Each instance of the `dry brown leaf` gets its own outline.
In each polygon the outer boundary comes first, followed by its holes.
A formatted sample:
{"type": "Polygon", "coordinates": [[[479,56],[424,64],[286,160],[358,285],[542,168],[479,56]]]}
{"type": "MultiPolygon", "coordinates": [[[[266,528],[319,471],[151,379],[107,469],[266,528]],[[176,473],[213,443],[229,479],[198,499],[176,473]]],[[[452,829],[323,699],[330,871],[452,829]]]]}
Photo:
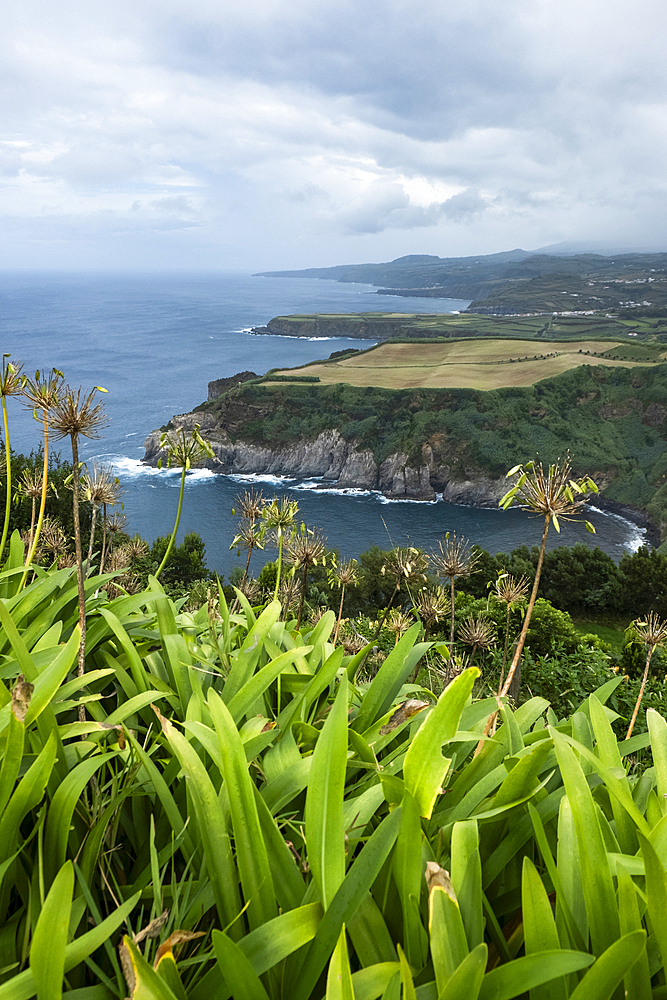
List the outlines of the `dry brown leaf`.
{"type": "Polygon", "coordinates": [[[129,988],[130,997],[133,996],[136,986],[136,978],[132,961],[131,956],[124,939],[122,939],[118,947],[120,961],[123,973],[129,988]]]}
{"type": "Polygon", "coordinates": [[[171,724],[167,718],[163,716],[158,708],[155,704],[151,704],[151,707],[155,713],[159,720],[163,731],[166,734],[168,734],[171,724]]]}
{"type": "Polygon", "coordinates": [[[143,929],[134,936],[134,942],[137,944],[141,943],[144,939],[148,938],[152,939],[158,937],[161,930],[167,922],[169,915],[169,910],[167,909],[159,916],[154,919],[143,929]]]}
{"type": "Polygon", "coordinates": [[[413,699],[408,699],[400,705],[387,722],[379,731],[380,735],[385,735],[395,730],[405,722],[425,708],[429,707],[430,703],[413,699]]]}
{"type": "Polygon", "coordinates": [[[34,685],[26,681],[23,674],[19,674],[16,684],[12,691],[11,710],[19,722],[23,722],[29,709],[31,699],[34,689],[34,685]]]}
{"type": "Polygon", "coordinates": [[[434,862],[427,862],[425,876],[430,896],[433,891],[438,888],[443,889],[452,900],[453,902],[458,903],[457,898],[452,885],[449,872],[434,862]]]}
{"type": "Polygon", "coordinates": [[[154,967],[156,970],[160,962],[165,956],[172,952],[173,948],[179,945],[206,935],[205,932],[195,932],[184,930],[175,930],[159,947],[156,954],[154,962],[154,967]]]}

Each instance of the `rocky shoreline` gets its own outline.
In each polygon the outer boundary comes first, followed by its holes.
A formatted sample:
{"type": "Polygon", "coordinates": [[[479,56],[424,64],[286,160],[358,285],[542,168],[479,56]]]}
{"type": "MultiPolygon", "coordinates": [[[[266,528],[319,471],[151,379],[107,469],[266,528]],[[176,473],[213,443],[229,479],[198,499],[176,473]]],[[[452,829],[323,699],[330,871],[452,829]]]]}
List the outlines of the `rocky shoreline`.
{"type": "MultiPolygon", "coordinates": [[[[319,478],[322,488],[343,490],[356,489],[381,492],[387,499],[433,502],[440,498],[451,503],[476,507],[495,507],[508,488],[507,478],[495,479],[482,475],[469,479],[456,478],[449,466],[435,463],[430,446],[423,446],[420,465],[410,464],[407,454],[395,453],[379,463],[370,449],[361,449],[343,439],[337,430],[323,432],[312,441],[302,440],[288,447],[273,449],[231,438],[216,420],[215,415],[203,412],[174,415],[170,426],[190,431],[199,423],[202,434],[210,441],[215,457],[200,464],[215,473],[226,475],[268,475],[306,480],[319,478]]],[[[644,511],[613,502],[603,497],[596,497],[595,506],[632,522],[647,530],[647,539],[652,546],[660,546],[660,531],[644,511]]],[[[145,441],[144,463],[155,467],[160,459],[166,463],[166,454],[160,447],[161,430],[154,430],[145,441]]]]}

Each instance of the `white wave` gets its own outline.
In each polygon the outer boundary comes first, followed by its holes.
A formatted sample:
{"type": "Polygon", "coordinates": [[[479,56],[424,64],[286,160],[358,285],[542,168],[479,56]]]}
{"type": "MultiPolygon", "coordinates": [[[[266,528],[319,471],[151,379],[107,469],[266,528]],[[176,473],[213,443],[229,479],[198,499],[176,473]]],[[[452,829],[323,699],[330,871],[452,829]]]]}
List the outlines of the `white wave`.
{"type": "Polygon", "coordinates": [[[302,481],[290,488],[295,491],[308,491],[328,495],[365,496],[372,496],[375,491],[349,487],[340,487],[321,485],[325,482],[322,477],[302,481]]]}
{"type": "Polygon", "coordinates": [[[131,433],[127,433],[125,436],[126,439],[137,435],[140,432],[129,432],[131,433]]]}
{"type": "Polygon", "coordinates": [[[409,498],[391,498],[387,497],[383,494],[378,492],[377,497],[380,502],[386,504],[403,504],[410,503],[423,505],[423,504],[428,503],[435,504],[442,498],[437,496],[432,500],[421,500],[409,498]]]}
{"type": "Polygon", "coordinates": [[[647,544],[647,529],[639,525],[627,518],[621,515],[608,510],[601,509],[589,504],[588,509],[606,518],[612,519],[623,523],[628,531],[629,537],[625,540],[624,545],[629,551],[634,552],[638,551],[638,549],[647,544]]]}
{"type": "Polygon", "coordinates": [[[236,473],[234,474],[226,474],[226,478],[230,479],[237,482],[261,483],[265,483],[273,485],[289,485],[294,482],[294,478],[290,477],[282,477],[269,474],[245,473],[236,473]]]}
{"type": "MultiPolygon", "coordinates": [[[[181,475],[181,467],[159,468],[144,464],[141,460],[119,455],[109,455],[108,457],[116,474],[122,479],[127,480],[149,477],[160,477],[164,479],[179,479],[181,475]]],[[[190,471],[186,477],[186,485],[211,478],[216,474],[207,469],[196,469],[190,471]]]]}
{"type": "MultiPolygon", "coordinates": [[[[197,468],[189,471],[186,475],[186,485],[193,484],[216,477],[216,473],[206,468],[197,468]]],[[[181,470],[177,469],[176,471],[180,474],[181,470]]]]}

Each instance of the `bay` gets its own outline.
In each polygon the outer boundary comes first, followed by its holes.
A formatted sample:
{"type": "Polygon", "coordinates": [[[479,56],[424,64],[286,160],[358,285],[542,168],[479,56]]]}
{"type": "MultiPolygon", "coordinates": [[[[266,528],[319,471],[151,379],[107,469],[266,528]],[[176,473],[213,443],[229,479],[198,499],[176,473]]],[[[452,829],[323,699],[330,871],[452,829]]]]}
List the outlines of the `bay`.
{"type": "MultiPolygon", "coordinates": [[[[73,386],[105,386],[104,404],[110,421],[100,440],[82,440],[81,455],[86,462],[95,459],[112,462],[126,490],[124,502],[130,530],[150,540],[172,529],[178,493],[179,471],[152,469],[141,465],[144,437],[175,414],[190,410],[206,398],[208,381],[248,369],[261,373],[272,367],[300,365],[357,342],[337,338],[324,341],[250,335],[249,328],[264,325],[273,316],[293,313],[378,311],[451,312],[465,308],[467,301],[443,299],[400,298],[378,295],[372,286],[307,279],[260,278],[240,273],[74,273],[0,273],[0,341],[3,351],[26,363],[26,371],[57,366],[73,386]]],[[[355,556],[374,543],[384,548],[409,543],[430,548],[447,530],[463,534],[493,552],[539,543],[541,523],[519,510],[504,512],[438,503],[391,502],[376,493],[323,491],[317,482],[241,480],[198,470],[188,476],[179,542],[186,531],[197,530],[206,542],[208,564],[226,575],[238,560],[228,549],[235,530],[231,511],[236,495],[252,482],[267,495],[289,494],[299,500],[300,516],[309,526],[319,527],[343,556],[355,556]]],[[[593,537],[579,524],[566,525],[560,537],[552,530],[549,544],[597,544],[616,559],[645,542],[643,531],[622,518],[593,510],[589,516],[598,531],[593,537]]],[[[15,399],[10,399],[10,440],[14,450],[28,452],[39,444],[39,427],[15,399]]],[[[64,458],[68,456],[67,442],[60,445],[64,458]]]]}

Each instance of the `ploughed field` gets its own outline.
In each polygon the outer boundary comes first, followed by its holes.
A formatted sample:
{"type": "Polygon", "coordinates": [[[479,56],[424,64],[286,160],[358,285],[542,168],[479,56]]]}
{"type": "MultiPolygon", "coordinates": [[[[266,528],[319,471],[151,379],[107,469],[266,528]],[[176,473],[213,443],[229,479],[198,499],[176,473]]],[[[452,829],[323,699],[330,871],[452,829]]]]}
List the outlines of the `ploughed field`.
{"type": "Polygon", "coordinates": [[[584,364],[626,368],[644,366],[662,360],[662,352],[653,359],[638,359],[634,344],[592,339],[566,342],[484,339],[466,339],[434,343],[385,343],[351,356],[313,363],[298,369],[288,369],[275,372],[283,382],[286,377],[317,377],[322,384],[346,383],[356,386],[373,386],[392,389],[427,388],[465,388],[487,390],[516,386],[527,386],[584,364]]]}

